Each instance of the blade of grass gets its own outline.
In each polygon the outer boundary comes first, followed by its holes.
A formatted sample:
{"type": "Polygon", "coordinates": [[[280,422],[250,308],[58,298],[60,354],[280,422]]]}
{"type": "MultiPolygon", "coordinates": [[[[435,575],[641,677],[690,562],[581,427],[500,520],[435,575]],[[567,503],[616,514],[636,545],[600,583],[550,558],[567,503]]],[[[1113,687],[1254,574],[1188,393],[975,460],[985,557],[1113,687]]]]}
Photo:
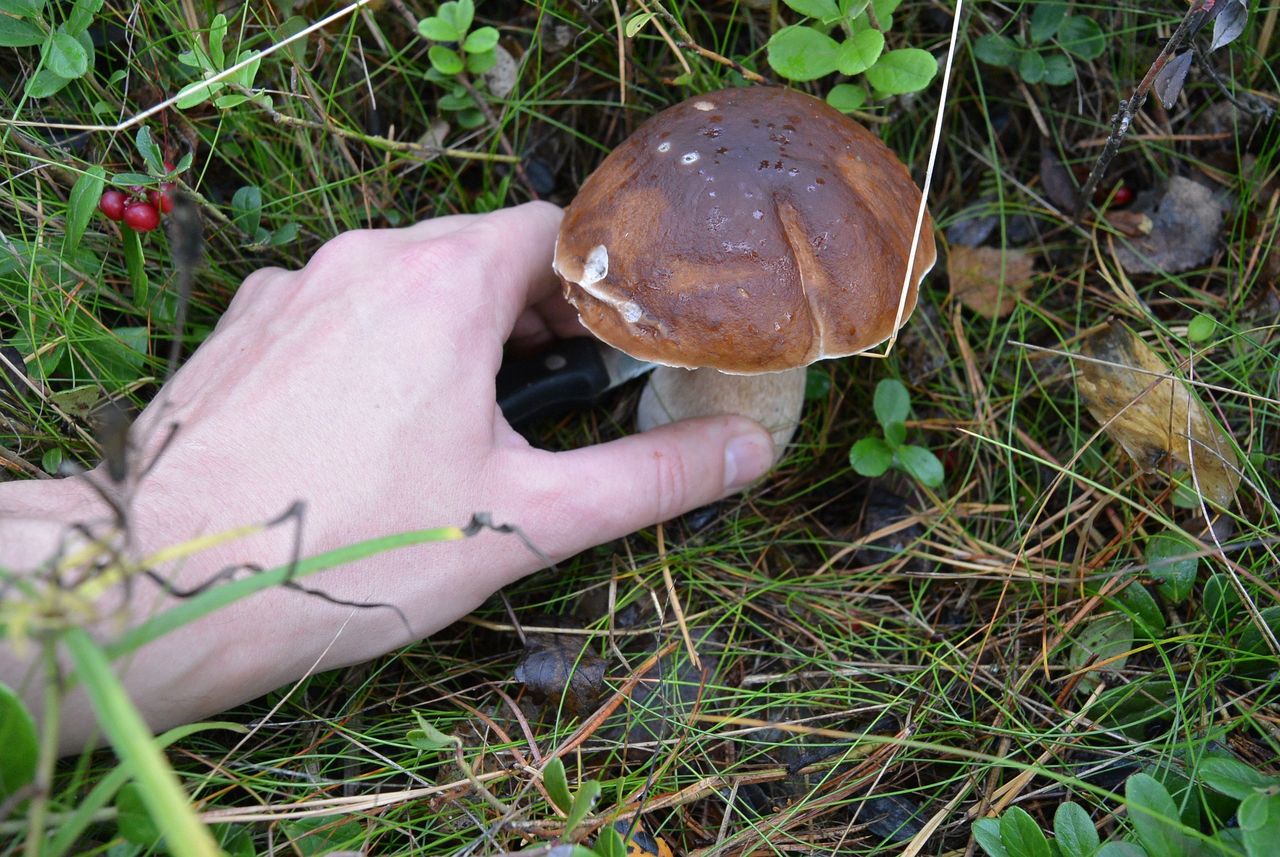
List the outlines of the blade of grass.
{"type": "Polygon", "coordinates": [[[163,834],[170,852],[180,857],[222,854],[207,827],[200,821],[178,779],[144,721],[115,674],[102,648],[82,629],[72,629],[62,636],[78,677],[85,688],[103,729],[128,773],[137,784],[146,807],[157,827],[163,834]]]}
{"type": "Polygon", "coordinates": [[[281,566],[210,588],[181,602],[131,630],[120,639],[106,648],[106,653],[113,658],[132,651],[157,639],[174,630],[254,593],[334,567],[354,562],[373,555],[398,548],[431,542],[458,540],[466,535],[458,527],[443,527],[400,534],[369,540],[304,559],[294,564],[281,566]]]}
{"type": "MultiPolygon", "coordinates": [[[[101,819],[97,814],[111,801],[122,786],[128,781],[131,772],[121,764],[101,778],[89,793],[80,801],[75,810],[64,817],[56,819],[57,831],[44,852],[45,857],[60,857],[70,851],[86,828],[92,823],[101,819]]],[[[170,730],[155,738],[156,747],[161,750],[173,743],[203,731],[215,729],[223,729],[244,733],[248,731],[243,725],[230,722],[217,721],[183,725],[170,730]]]]}

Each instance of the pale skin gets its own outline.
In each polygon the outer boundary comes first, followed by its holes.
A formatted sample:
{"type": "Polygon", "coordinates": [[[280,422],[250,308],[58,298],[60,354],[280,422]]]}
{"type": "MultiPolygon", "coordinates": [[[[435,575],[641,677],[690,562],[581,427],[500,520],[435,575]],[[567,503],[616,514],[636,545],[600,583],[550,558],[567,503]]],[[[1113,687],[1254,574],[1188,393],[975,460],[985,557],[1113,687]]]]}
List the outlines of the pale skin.
{"type": "MultiPolygon", "coordinates": [[[[443,217],[403,229],[354,231],[327,242],[301,271],[261,270],[247,278],[215,329],[134,424],[134,462],[152,461],[170,424],[178,430],[129,501],[132,551],[139,556],[189,538],[275,518],[297,501],[304,502],[303,556],[372,538],[431,527],[465,525],[476,511],[518,526],[541,551],[556,561],[721,498],[759,478],[772,463],[772,439],[757,424],[738,416],[691,420],[595,446],[555,453],[534,449],[506,423],[495,403],[494,379],[506,344],[529,347],[581,331],[572,310],[559,298],[550,263],[561,212],[549,204],[534,203],[486,215],[443,217]]],[[[340,606],[284,588],[261,593],[156,641],[120,665],[128,689],[154,729],[201,719],[318,670],[358,663],[429,635],[471,611],[500,588],[544,566],[516,537],[486,532],[466,540],[401,549],[309,577],[306,584],[347,601],[393,603],[401,612],[340,606]]],[[[108,507],[81,478],[0,483],[0,568],[31,575],[52,556],[74,523],[109,521],[108,507]]],[[[281,565],[292,556],[293,529],[281,525],[158,570],[180,587],[191,588],[232,564],[281,565]]],[[[40,717],[43,673],[0,642],[0,681],[18,690],[40,717]]],[[[74,692],[62,710],[60,748],[72,753],[99,739],[86,699],[74,692]]],[[[125,625],[170,604],[172,596],[148,583],[134,590],[125,625]]],[[[92,628],[102,640],[119,633],[121,622],[113,618],[92,628]]],[[[88,477],[107,482],[101,467],[88,477]]]]}

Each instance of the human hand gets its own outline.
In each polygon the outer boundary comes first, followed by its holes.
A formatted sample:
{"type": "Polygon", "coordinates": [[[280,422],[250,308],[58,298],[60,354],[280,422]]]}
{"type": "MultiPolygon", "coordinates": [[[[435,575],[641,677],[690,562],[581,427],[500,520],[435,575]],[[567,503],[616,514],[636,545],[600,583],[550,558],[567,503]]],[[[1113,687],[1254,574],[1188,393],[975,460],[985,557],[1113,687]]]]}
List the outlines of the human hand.
{"type": "MultiPolygon", "coordinates": [[[[538,202],[485,215],[444,217],[403,229],[349,232],[326,243],[302,271],[262,270],[247,279],[216,328],[134,424],[138,466],[156,462],[135,490],[132,519],[141,552],[196,536],[275,518],[297,501],[304,501],[301,554],[310,555],[381,535],[465,523],[478,511],[518,527],[554,561],[712,501],[760,476],[772,462],[772,440],[758,425],[736,416],[681,423],[592,447],[557,454],[533,448],[506,423],[496,405],[494,380],[509,336],[529,346],[575,329],[575,316],[559,298],[550,263],[561,211],[538,202]],[[178,426],[171,444],[160,450],[169,425],[178,426]]],[[[306,579],[306,584],[344,601],[394,604],[408,623],[384,609],[352,609],[285,588],[260,593],[158,641],[135,656],[125,681],[155,728],[198,718],[289,682],[314,669],[359,662],[436,631],[473,609],[496,590],[543,565],[517,538],[486,532],[467,540],[396,550],[306,579]]],[[[244,563],[269,568],[289,562],[295,550],[291,528],[282,525],[202,554],[166,573],[180,589],[198,586],[224,567],[244,563]]]]}

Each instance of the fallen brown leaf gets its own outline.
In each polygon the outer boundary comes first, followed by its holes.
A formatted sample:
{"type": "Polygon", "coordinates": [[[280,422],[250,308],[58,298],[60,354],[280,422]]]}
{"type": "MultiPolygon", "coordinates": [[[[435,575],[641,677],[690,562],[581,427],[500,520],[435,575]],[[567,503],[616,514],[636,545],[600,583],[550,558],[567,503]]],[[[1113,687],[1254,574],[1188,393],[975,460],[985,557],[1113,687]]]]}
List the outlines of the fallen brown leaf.
{"type": "Polygon", "coordinates": [[[1193,472],[1204,497],[1225,508],[1231,504],[1239,484],[1239,461],[1230,437],[1216,424],[1188,384],[1176,378],[1158,355],[1123,324],[1111,323],[1082,342],[1081,353],[1092,360],[1077,362],[1077,385],[1091,414],[1138,465],[1147,471],[1181,469],[1193,472]],[[1170,468],[1170,459],[1182,466],[1170,468]]]}
{"type": "Polygon", "coordinates": [[[1001,317],[1011,312],[1029,285],[1033,271],[1033,258],[1022,250],[1012,249],[1004,251],[991,247],[951,246],[947,267],[952,295],[967,307],[988,318],[1001,317]]]}
{"type": "Polygon", "coordinates": [[[606,688],[604,682],[606,663],[587,648],[583,638],[566,635],[539,634],[529,636],[526,651],[515,668],[515,678],[524,684],[537,699],[548,702],[562,700],[569,713],[580,715],[592,711],[606,688]]]}

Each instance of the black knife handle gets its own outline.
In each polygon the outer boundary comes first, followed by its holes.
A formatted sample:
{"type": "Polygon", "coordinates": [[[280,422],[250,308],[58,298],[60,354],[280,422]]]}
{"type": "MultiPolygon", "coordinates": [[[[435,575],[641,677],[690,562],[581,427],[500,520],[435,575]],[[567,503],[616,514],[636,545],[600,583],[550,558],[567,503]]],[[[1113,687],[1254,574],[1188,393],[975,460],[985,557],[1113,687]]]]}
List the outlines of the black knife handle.
{"type": "Polygon", "coordinates": [[[514,426],[525,426],[537,420],[565,412],[575,406],[590,403],[610,387],[610,379],[602,358],[599,343],[587,337],[562,339],[533,357],[505,359],[496,379],[497,401],[506,419],[514,426]]]}

